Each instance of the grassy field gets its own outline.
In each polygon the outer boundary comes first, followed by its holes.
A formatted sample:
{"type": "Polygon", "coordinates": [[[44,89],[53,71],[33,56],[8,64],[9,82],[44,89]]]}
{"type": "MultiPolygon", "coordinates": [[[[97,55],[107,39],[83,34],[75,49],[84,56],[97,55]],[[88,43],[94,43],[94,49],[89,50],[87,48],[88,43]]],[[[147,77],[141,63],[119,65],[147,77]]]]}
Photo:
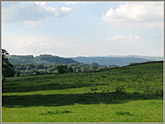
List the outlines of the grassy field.
{"type": "Polygon", "coordinates": [[[2,119],[3,122],[162,122],[163,120],[163,63],[149,63],[147,64],[134,65],[100,72],[82,73],[75,73],[55,75],[44,75],[24,77],[12,78],[7,78],[3,83],[3,96],[2,119]]]}

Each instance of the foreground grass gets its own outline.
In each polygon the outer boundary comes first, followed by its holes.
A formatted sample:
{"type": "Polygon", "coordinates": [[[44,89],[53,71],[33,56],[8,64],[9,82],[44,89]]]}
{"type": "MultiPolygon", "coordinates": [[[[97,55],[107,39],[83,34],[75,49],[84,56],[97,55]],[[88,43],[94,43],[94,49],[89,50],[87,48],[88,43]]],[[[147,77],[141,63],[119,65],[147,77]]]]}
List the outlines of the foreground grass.
{"type": "Polygon", "coordinates": [[[4,121],[11,122],[158,122],[163,121],[163,114],[162,107],[163,109],[162,103],[163,105],[162,100],[140,100],[136,101],[132,101],[127,103],[121,104],[88,104],[86,105],[82,104],[78,104],[62,106],[40,106],[32,107],[12,108],[3,108],[3,123],[4,121]]]}
{"type": "Polygon", "coordinates": [[[163,99],[162,95],[163,85],[163,67],[162,63],[151,63],[149,64],[145,64],[125,67],[117,69],[94,73],[81,73],[73,74],[51,75],[36,76],[16,78],[10,78],[6,80],[3,84],[3,96],[2,119],[3,122],[163,122],[163,99]],[[119,93],[115,92],[117,88],[121,88],[122,86],[124,90],[124,93],[119,93]]]}

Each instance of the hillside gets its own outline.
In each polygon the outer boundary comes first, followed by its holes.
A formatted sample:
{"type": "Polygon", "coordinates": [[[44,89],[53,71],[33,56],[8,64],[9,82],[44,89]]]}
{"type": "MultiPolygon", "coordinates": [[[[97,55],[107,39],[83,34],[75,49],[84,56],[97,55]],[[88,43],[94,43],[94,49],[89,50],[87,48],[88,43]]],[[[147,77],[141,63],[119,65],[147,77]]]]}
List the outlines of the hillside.
{"type": "Polygon", "coordinates": [[[8,57],[9,61],[13,64],[45,64],[43,65],[52,64],[74,64],[79,63],[74,60],[70,58],[65,58],[57,56],[47,55],[42,55],[34,57],[33,55],[25,55],[27,56],[19,55],[9,55],[8,57]]]}
{"type": "Polygon", "coordinates": [[[158,61],[163,60],[163,57],[156,57],[140,56],[108,56],[110,57],[106,56],[108,57],[77,57],[71,58],[74,60],[78,62],[80,62],[86,64],[90,64],[95,62],[96,63],[103,65],[108,65],[106,66],[113,65],[122,66],[129,65],[131,63],[138,63],[150,61],[158,61]]]}
{"type": "Polygon", "coordinates": [[[3,83],[3,93],[2,118],[3,122],[162,122],[163,120],[163,63],[161,62],[153,63],[147,63],[117,68],[100,72],[80,73],[55,74],[49,75],[43,75],[23,77],[7,78],[3,83]]]}
{"type": "Polygon", "coordinates": [[[24,55],[26,56],[20,55],[10,55],[8,56],[9,60],[12,64],[42,64],[46,65],[51,64],[78,64],[76,63],[91,64],[96,63],[100,65],[104,65],[113,67],[114,66],[122,66],[129,65],[131,63],[138,63],[150,61],[159,61],[163,60],[163,57],[139,56],[111,56],[103,57],[97,56],[99,57],[76,57],[66,58],[57,56],[49,55],[44,54],[44,55],[37,56],[35,57],[32,55],[24,55]]]}

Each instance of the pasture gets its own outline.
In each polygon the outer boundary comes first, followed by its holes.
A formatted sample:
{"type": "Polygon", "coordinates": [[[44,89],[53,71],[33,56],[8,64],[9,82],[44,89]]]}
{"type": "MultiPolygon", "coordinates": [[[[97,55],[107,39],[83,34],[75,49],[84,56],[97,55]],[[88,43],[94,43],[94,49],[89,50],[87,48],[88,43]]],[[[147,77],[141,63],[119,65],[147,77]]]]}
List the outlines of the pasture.
{"type": "Polygon", "coordinates": [[[54,74],[50,75],[40,75],[23,77],[7,78],[3,83],[3,96],[2,103],[3,101],[2,112],[2,122],[163,122],[163,65],[162,61],[157,63],[151,63],[122,67],[110,70],[106,70],[101,72],[79,73],[54,74]]]}

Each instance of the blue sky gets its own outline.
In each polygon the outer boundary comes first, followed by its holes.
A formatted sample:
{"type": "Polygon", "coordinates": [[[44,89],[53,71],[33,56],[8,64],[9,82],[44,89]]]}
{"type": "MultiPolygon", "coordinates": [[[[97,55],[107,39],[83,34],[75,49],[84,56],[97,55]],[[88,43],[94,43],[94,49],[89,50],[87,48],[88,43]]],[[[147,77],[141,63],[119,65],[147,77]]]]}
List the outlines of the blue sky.
{"type": "Polygon", "coordinates": [[[2,2],[2,48],[5,48],[11,55],[15,54],[20,55],[32,55],[49,54],[61,56],[65,57],[82,56],[98,56],[121,55],[134,55],[157,56],[163,56],[163,14],[163,2],[2,2]]]}

